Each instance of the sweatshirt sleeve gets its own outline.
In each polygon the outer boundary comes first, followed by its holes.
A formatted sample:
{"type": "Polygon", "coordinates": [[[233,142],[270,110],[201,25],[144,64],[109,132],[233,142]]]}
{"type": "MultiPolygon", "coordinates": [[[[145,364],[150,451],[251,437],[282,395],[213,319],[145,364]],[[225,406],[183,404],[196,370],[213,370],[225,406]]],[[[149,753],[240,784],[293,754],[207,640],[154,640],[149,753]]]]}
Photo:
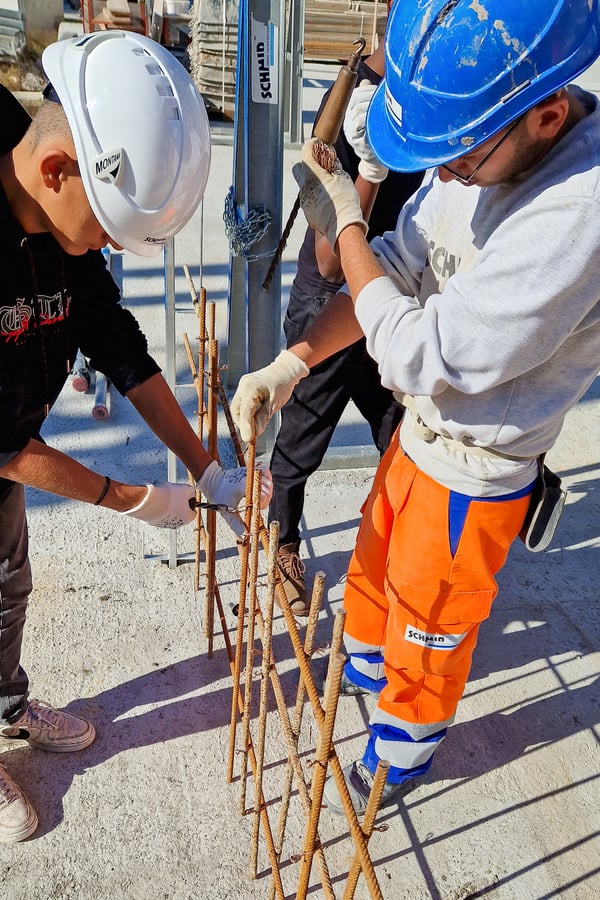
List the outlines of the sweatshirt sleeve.
{"type": "Polygon", "coordinates": [[[600,316],[599,292],[596,267],[589,262],[597,258],[600,241],[599,212],[597,200],[580,196],[569,200],[561,193],[519,208],[501,223],[484,246],[470,271],[459,271],[450,277],[440,293],[433,293],[421,304],[415,275],[405,274],[412,255],[401,233],[396,233],[393,253],[384,241],[384,270],[402,258],[404,277],[381,277],[367,284],[356,300],[356,315],[366,336],[368,351],[377,361],[384,386],[415,395],[436,396],[449,386],[465,394],[479,394],[535,369],[556,354],[570,336],[600,316]]]}

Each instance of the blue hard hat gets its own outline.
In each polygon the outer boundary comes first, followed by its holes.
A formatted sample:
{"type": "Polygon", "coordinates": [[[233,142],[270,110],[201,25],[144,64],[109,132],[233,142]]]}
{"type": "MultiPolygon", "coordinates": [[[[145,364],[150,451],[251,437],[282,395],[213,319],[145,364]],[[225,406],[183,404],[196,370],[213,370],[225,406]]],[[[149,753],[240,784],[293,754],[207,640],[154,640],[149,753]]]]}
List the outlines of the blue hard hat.
{"type": "Polygon", "coordinates": [[[385,74],[368,109],[367,138],[378,159],[392,170],[415,171],[444,164],[477,147],[530,108],[578,76],[600,55],[600,0],[402,0],[393,4],[385,36],[385,74]]]}

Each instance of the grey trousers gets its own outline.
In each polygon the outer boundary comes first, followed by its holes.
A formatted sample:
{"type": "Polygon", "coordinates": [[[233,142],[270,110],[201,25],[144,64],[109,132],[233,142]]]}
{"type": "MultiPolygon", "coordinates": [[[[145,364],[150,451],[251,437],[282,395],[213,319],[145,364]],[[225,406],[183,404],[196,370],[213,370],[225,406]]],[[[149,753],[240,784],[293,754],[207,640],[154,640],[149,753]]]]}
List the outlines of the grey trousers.
{"type": "Polygon", "coordinates": [[[0,495],[0,722],[11,722],[19,718],[27,704],[28,678],[20,663],[22,641],[28,598],[32,588],[31,572],[28,554],[28,534],[25,510],[25,491],[22,485],[3,481],[2,485],[9,485],[0,495]]]}

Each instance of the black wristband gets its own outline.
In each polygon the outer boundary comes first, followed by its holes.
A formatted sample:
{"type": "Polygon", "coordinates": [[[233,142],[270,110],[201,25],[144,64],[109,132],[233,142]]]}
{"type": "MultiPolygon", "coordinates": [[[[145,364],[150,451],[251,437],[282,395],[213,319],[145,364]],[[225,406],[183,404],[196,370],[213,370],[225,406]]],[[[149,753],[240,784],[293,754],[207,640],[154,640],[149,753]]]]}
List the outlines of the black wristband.
{"type": "Polygon", "coordinates": [[[100,505],[104,499],[109,489],[111,482],[110,476],[105,476],[105,482],[102,490],[98,498],[94,503],[94,505],[100,505]]]}

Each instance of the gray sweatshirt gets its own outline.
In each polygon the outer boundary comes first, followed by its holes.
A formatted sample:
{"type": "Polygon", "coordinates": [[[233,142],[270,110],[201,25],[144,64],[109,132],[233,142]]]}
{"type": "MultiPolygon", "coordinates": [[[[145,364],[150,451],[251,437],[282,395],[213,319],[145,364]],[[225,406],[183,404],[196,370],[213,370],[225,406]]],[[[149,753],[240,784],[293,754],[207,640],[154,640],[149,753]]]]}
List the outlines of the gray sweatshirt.
{"type": "Polygon", "coordinates": [[[370,243],[386,275],[369,283],[356,298],[356,314],[367,339],[368,350],[377,361],[384,386],[414,397],[415,414],[443,438],[427,443],[414,433],[414,416],[407,416],[400,435],[404,449],[427,474],[453,489],[475,496],[496,496],[524,487],[535,475],[535,457],[553,447],[567,412],[590,387],[600,368],[600,105],[593,95],[570,86],[591,112],[565,135],[540,164],[518,181],[487,188],[440,182],[434,170],[400,214],[396,229],[370,243]],[[469,452],[469,445],[492,448],[516,459],[469,452]]]}

